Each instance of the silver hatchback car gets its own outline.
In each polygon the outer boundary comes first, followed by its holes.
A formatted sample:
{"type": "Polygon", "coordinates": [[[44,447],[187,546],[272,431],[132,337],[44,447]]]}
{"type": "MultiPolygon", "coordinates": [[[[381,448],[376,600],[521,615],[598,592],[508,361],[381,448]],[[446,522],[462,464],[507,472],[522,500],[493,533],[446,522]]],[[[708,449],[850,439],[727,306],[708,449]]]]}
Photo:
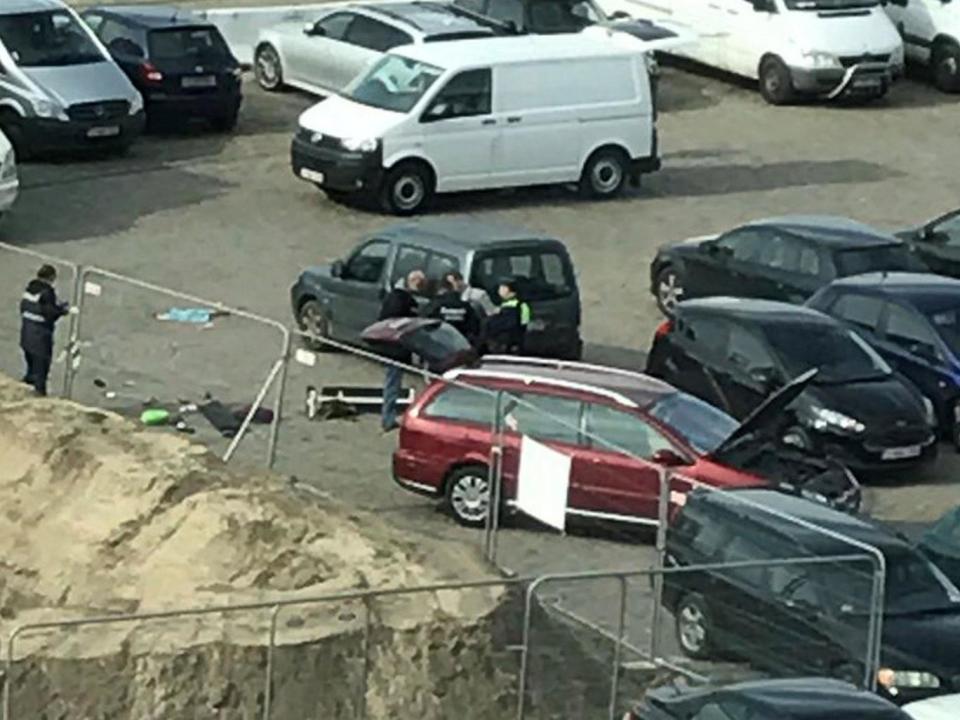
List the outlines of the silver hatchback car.
{"type": "Polygon", "coordinates": [[[1,0],[0,5],[0,128],[14,146],[19,160],[39,152],[102,147],[122,151],[141,133],[144,123],[143,98],[111,58],[102,44],[72,9],[59,0],[1,0]]]}
{"type": "Polygon", "coordinates": [[[417,1],[341,6],[322,12],[316,21],[304,25],[297,23],[280,24],[261,33],[254,54],[254,70],[259,84],[266,90],[278,90],[286,85],[321,95],[338,92],[384,53],[396,47],[427,42],[491,37],[497,34],[494,28],[452,5],[417,1]]]}

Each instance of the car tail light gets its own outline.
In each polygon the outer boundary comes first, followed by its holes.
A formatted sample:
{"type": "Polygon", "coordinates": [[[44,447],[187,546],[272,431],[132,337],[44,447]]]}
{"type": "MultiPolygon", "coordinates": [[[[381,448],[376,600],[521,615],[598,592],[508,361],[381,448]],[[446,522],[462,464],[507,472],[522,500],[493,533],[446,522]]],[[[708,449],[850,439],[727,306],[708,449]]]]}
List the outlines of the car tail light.
{"type": "Polygon", "coordinates": [[[667,335],[672,331],[673,327],[671,320],[665,320],[656,328],[655,333],[655,338],[659,338],[663,337],[667,335]]]}
{"type": "Polygon", "coordinates": [[[145,62],[140,65],[140,74],[144,81],[151,83],[158,83],[163,81],[164,77],[162,73],[154,66],[150,62],[145,62]]]}

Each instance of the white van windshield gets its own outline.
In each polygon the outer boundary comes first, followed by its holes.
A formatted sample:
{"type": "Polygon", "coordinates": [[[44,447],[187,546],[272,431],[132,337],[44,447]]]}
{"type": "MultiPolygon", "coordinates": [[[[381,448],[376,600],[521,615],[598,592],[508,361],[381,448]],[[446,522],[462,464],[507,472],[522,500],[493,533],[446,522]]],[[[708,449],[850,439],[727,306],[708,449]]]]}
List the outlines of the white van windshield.
{"type": "Polygon", "coordinates": [[[16,64],[22,67],[51,67],[104,62],[105,58],[88,34],[72,14],[65,10],[53,10],[40,12],[0,15],[0,39],[16,64]]]}
{"type": "Polygon", "coordinates": [[[869,8],[878,5],[878,0],[785,0],[786,7],[790,10],[843,10],[869,8]]]}
{"type": "Polygon", "coordinates": [[[375,64],[370,70],[353,81],[344,91],[344,96],[359,103],[387,110],[405,113],[412,109],[444,71],[440,68],[395,55],[387,55],[375,64]]]}

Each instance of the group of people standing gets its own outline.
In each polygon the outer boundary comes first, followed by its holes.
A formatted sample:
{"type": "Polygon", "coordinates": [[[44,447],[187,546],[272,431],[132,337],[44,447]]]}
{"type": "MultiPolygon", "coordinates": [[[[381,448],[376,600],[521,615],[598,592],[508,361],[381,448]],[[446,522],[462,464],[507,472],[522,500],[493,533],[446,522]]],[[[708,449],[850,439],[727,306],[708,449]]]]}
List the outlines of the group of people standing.
{"type": "MultiPolygon", "coordinates": [[[[522,354],[525,334],[532,317],[530,306],[520,297],[517,279],[503,279],[498,285],[499,305],[495,305],[485,290],[469,286],[459,271],[446,272],[434,299],[421,311],[415,296],[424,294],[428,280],[423,270],[414,270],[407,275],[403,282],[388,293],[381,307],[379,320],[408,317],[424,317],[442,320],[458,330],[478,351],[505,354],[522,354]]],[[[388,365],[386,370],[381,421],[383,430],[387,432],[397,428],[396,404],[401,388],[403,370],[397,366],[388,365]]],[[[398,362],[410,363],[410,352],[397,348],[391,352],[390,358],[398,362]]]]}

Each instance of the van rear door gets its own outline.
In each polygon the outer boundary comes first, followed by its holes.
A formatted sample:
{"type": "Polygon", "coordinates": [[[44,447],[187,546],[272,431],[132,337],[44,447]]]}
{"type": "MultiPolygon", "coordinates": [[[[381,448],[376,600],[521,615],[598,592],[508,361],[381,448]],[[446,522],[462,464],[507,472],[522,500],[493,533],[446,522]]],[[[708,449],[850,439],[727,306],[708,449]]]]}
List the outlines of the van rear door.
{"type": "Polygon", "coordinates": [[[519,284],[521,298],[531,306],[532,318],[526,334],[526,354],[569,358],[579,357],[581,349],[579,330],[581,309],[579,293],[570,257],[561,242],[547,240],[533,241],[480,250],[474,258],[470,270],[470,285],[485,289],[495,302],[500,301],[497,292],[500,281],[514,277],[519,284]]]}

